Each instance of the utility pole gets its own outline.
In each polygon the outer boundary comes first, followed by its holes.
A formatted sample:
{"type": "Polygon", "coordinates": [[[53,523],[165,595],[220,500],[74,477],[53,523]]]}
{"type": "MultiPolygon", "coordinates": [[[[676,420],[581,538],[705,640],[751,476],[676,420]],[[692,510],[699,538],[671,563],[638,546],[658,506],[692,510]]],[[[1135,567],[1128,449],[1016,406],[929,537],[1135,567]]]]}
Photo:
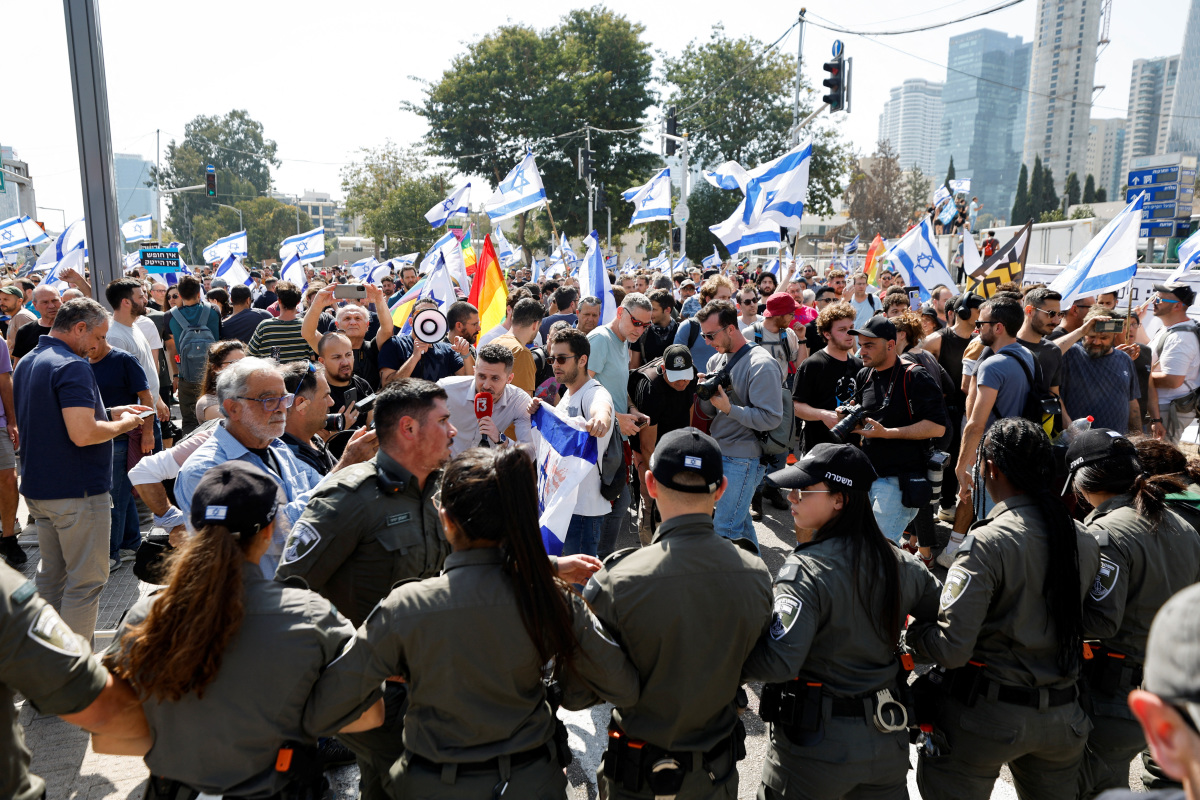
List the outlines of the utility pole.
{"type": "Polygon", "coordinates": [[[793,120],[793,146],[799,143],[800,119],[800,103],[802,54],[806,8],[800,8],[798,26],[799,30],[794,95],[793,120]]]}
{"type": "MultiPolygon", "coordinates": [[[[585,181],[588,215],[587,232],[589,235],[593,230],[593,183],[591,175],[585,170],[585,181]]],[[[590,138],[590,126],[585,127],[585,148],[586,152],[591,153],[590,138]]],[[[590,165],[590,157],[588,162],[590,165]]]]}
{"type": "Polygon", "coordinates": [[[161,170],[161,144],[160,137],[161,131],[156,128],[156,180],[155,184],[156,196],[155,215],[156,231],[156,235],[160,245],[164,238],[162,232],[162,215],[161,170]]]}

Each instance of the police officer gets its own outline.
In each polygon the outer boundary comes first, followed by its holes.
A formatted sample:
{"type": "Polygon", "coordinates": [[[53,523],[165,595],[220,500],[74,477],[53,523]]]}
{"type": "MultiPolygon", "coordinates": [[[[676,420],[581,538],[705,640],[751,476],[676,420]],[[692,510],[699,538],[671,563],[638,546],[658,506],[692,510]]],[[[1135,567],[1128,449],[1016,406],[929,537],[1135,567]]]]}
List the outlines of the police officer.
{"type": "Polygon", "coordinates": [[[775,603],[770,630],[759,641],[744,668],[743,679],[764,682],[759,715],[771,724],[770,750],[764,762],[760,800],[837,798],[862,795],[877,798],[907,798],[908,740],[906,708],[907,672],[898,665],[897,651],[905,615],[936,621],[940,584],[915,557],[894,546],[878,529],[867,490],[877,476],[867,456],[855,446],[819,443],[798,463],[771,475],[777,486],[791,490],[788,495],[799,544],[782,566],[775,583],[775,603]]]}
{"type": "Polygon", "coordinates": [[[607,630],[625,647],[643,682],[637,703],[616,703],[609,729],[609,745],[597,777],[601,798],[733,798],[737,796],[737,760],[745,756],[745,730],[737,714],[742,665],[769,624],[771,604],[770,576],[760,558],[716,534],[711,513],[726,487],[720,449],[714,439],[689,426],[672,432],[660,439],[645,479],[648,494],[656,501],[662,520],[649,546],[615,552],[587,584],[584,595],[607,630]]]}
{"type": "Polygon", "coordinates": [[[355,707],[354,692],[363,692],[392,676],[402,676],[411,688],[404,729],[405,751],[389,771],[393,797],[547,800],[565,797],[566,780],[563,768],[569,759],[565,731],[556,736],[556,722],[544,678],[557,678],[563,685],[563,705],[576,710],[603,699],[625,705],[636,702],[640,690],[637,672],[577,595],[555,577],[539,533],[536,472],[529,456],[520,448],[472,448],[450,462],[443,473],[438,514],[454,552],[446,560],[443,575],[422,581],[409,581],[393,590],[360,628],[354,646],[325,672],[314,691],[306,719],[319,728],[333,725],[355,707]]]}
{"type": "Polygon", "coordinates": [[[1083,521],[1100,545],[1101,561],[1093,586],[1084,603],[1084,637],[1100,640],[1083,669],[1084,700],[1094,726],[1088,740],[1080,796],[1089,797],[1107,788],[1128,788],[1130,762],[1146,745],[1145,737],[1128,704],[1129,691],[1141,687],[1149,628],[1155,614],[1174,593],[1200,580],[1200,533],[1166,506],[1166,496],[1185,487],[1177,477],[1146,475],[1133,444],[1115,431],[1097,427],[1072,440],[1066,456],[1074,490],[1093,509],[1083,521]]]}
{"type": "Polygon", "coordinates": [[[28,771],[31,759],[13,702],[18,691],[43,714],[53,714],[95,733],[95,752],[113,752],[121,748],[104,747],[103,740],[111,744],[146,736],[148,730],[141,706],[127,682],[113,676],[93,656],[87,639],[74,633],[36,592],[33,583],[6,565],[0,563],[0,797],[18,800],[34,800],[45,797],[45,781],[28,771]]]}
{"type": "Polygon", "coordinates": [[[1078,701],[1076,684],[1082,656],[1082,602],[1100,562],[1097,541],[1072,520],[1054,490],[1051,442],[1041,428],[1024,419],[1007,418],[996,421],[982,438],[978,453],[975,497],[985,489],[996,504],[989,517],[978,522],[960,546],[944,583],[937,623],[915,621],[908,630],[906,642],[944,668],[919,681],[942,689],[936,703],[934,747],[919,750],[917,780],[924,800],[989,798],[1002,764],[1009,763],[1018,795],[1023,798],[1069,798],[1077,795],[1078,770],[1090,724],[1078,701]]]}
{"type": "MultiPolygon", "coordinates": [[[[233,460],[208,469],[195,488],[191,510],[192,535],[173,560],[166,589],[141,600],[128,612],[105,658],[107,667],[129,680],[142,699],[150,731],[139,749],[152,773],[149,800],[190,800],[200,793],[232,797],[277,798],[309,797],[321,781],[315,736],[301,721],[310,690],[323,668],[336,658],[353,637],[353,628],[326,600],[309,591],[287,587],[263,576],[258,563],[271,544],[277,506],[277,483],[262,470],[244,461],[233,460]]],[[[357,693],[346,720],[367,727],[382,723],[383,708],[376,691],[365,699],[357,693]]]]}
{"type": "MultiPolygon", "coordinates": [[[[317,591],[358,626],[399,581],[437,576],[450,550],[432,500],[440,487],[442,466],[447,462],[456,431],[450,420],[446,391],[435,383],[414,377],[393,381],[376,395],[375,420],[379,449],[374,458],[340,471],[319,486],[289,535],[276,577],[317,591]]],[[[384,800],[387,796],[388,770],[404,751],[402,733],[406,691],[405,684],[389,681],[385,693],[388,719],[380,729],[339,738],[358,756],[364,800],[384,800]]],[[[573,578],[584,581],[590,570],[573,578]]]]}

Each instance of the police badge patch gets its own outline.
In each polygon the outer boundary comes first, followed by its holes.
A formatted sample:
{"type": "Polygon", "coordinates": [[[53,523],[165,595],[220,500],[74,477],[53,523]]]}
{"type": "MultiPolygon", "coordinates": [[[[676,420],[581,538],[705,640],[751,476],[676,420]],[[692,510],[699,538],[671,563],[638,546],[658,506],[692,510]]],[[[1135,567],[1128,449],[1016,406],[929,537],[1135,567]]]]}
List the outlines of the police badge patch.
{"type": "Polygon", "coordinates": [[[79,639],[53,609],[48,605],[43,607],[28,631],[28,636],[40,645],[55,652],[68,656],[78,657],[84,654],[79,639]]]}
{"type": "Polygon", "coordinates": [[[778,595],[775,600],[770,631],[771,637],[776,640],[783,638],[793,626],[803,605],[799,599],[791,595],[778,595]]]}
{"type": "Polygon", "coordinates": [[[292,563],[302,558],[320,542],[321,536],[311,524],[301,521],[295,525],[286,542],[286,546],[281,559],[281,563],[286,564],[292,563]]]}
{"type": "Polygon", "coordinates": [[[1116,564],[1107,557],[1102,555],[1100,561],[1099,568],[1095,577],[1093,586],[1089,594],[1090,598],[1094,601],[1100,601],[1104,599],[1110,594],[1116,583],[1119,576],[1120,566],[1116,564]]]}
{"type": "Polygon", "coordinates": [[[960,597],[969,584],[972,577],[970,573],[959,567],[954,567],[948,572],[940,598],[940,607],[943,611],[953,605],[960,597]]]}

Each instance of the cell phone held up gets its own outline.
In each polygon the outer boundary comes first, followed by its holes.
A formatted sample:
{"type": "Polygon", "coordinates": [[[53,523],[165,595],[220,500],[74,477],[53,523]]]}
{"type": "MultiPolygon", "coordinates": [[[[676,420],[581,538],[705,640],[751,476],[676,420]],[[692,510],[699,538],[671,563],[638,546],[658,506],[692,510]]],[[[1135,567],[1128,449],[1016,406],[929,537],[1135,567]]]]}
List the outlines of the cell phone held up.
{"type": "Polygon", "coordinates": [[[337,284],[334,289],[334,299],[343,300],[364,300],[366,297],[366,286],[361,284],[337,284]]]}
{"type": "Polygon", "coordinates": [[[1094,331],[1098,334],[1110,334],[1121,333],[1124,329],[1125,321],[1120,319],[1097,319],[1095,322],[1094,331]]]}

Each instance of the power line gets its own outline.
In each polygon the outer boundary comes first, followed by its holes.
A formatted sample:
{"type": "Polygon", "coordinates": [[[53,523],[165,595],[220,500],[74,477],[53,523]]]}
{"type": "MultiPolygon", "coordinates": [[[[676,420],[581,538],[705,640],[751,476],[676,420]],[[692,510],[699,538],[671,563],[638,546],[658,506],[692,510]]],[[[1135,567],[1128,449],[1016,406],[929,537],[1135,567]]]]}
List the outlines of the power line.
{"type": "Polygon", "coordinates": [[[839,26],[832,22],[828,25],[813,24],[817,26],[834,32],[858,35],[885,36],[901,35],[926,31],[948,26],[991,14],[1022,3],[1025,0],[1003,0],[1005,1],[989,8],[960,17],[952,20],[892,31],[876,31],[864,33],[839,26]]]}

